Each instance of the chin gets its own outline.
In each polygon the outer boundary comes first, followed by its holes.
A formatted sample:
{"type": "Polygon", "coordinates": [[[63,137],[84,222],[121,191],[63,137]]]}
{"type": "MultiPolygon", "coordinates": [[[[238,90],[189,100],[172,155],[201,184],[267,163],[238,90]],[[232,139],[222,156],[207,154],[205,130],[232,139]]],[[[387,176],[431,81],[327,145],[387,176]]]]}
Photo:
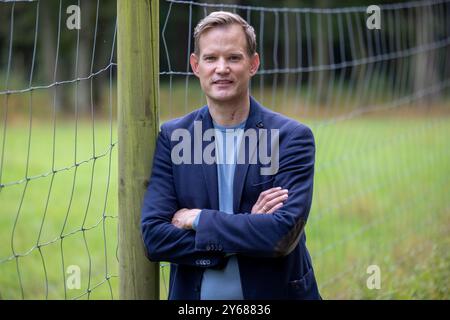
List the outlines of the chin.
{"type": "Polygon", "coordinates": [[[235,94],[214,94],[210,96],[211,98],[211,99],[222,102],[231,101],[236,99],[237,97],[237,95],[235,94]]]}

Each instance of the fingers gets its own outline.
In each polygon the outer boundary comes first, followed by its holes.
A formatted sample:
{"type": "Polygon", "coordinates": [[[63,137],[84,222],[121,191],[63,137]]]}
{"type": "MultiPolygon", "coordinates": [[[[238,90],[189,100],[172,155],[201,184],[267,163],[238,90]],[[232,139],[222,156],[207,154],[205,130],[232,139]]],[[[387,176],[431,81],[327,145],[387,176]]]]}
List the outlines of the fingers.
{"type": "Polygon", "coordinates": [[[189,209],[185,208],[181,208],[183,209],[179,209],[173,216],[171,222],[173,225],[179,228],[182,228],[183,226],[182,220],[183,214],[183,212],[187,211],[189,209]]]}
{"type": "Polygon", "coordinates": [[[264,191],[260,193],[259,198],[258,196],[257,204],[265,197],[270,195],[271,194],[279,191],[283,189],[280,187],[276,187],[264,191]]]}
{"type": "Polygon", "coordinates": [[[268,211],[267,214],[271,214],[274,213],[274,212],[282,207],[284,203],[279,203],[277,204],[268,211]]]}
{"type": "Polygon", "coordinates": [[[287,198],[288,194],[288,190],[287,189],[283,189],[278,191],[277,191],[270,194],[266,196],[265,197],[266,206],[272,207],[274,205],[282,199],[287,198]]]}
{"type": "Polygon", "coordinates": [[[257,202],[255,204],[252,209],[252,213],[272,213],[282,207],[283,203],[287,200],[288,196],[288,190],[280,187],[276,187],[263,191],[260,195],[257,202]]]}
{"type": "Polygon", "coordinates": [[[288,191],[287,189],[283,189],[280,187],[276,187],[278,188],[272,188],[262,192],[261,193],[257,201],[257,204],[261,204],[261,206],[272,200],[277,197],[288,193],[288,191]]]}
{"type": "Polygon", "coordinates": [[[180,221],[177,219],[172,219],[172,222],[171,223],[175,226],[179,228],[181,228],[180,221]]]}
{"type": "Polygon", "coordinates": [[[283,202],[287,200],[288,197],[287,190],[285,192],[271,200],[267,202],[266,203],[264,206],[265,207],[267,212],[272,208],[280,203],[283,204],[283,202]]]}
{"type": "Polygon", "coordinates": [[[182,208],[180,209],[176,212],[175,212],[174,216],[178,215],[185,211],[190,210],[187,208],[182,208]]]}
{"type": "Polygon", "coordinates": [[[277,191],[282,190],[282,188],[280,187],[275,187],[264,191],[260,193],[260,197],[262,197],[277,191]]]}
{"type": "Polygon", "coordinates": [[[190,209],[184,208],[177,211],[172,218],[171,223],[175,226],[179,228],[186,229],[191,229],[193,228],[193,224],[195,219],[200,212],[201,210],[196,208],[194,209],[190,209]]]}
{"type": "Polygon", "coordinates": [[[179,215],[174,215],[171,221],[172,224],[177,227],[181,228],[181,222],[178,216],[179,215]]]}

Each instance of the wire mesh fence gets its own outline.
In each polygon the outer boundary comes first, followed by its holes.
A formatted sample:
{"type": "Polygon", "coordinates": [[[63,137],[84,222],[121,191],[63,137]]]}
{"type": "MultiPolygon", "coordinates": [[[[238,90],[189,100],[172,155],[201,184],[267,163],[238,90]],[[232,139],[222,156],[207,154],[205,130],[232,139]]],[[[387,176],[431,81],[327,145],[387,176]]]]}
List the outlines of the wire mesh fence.
{"type": "MultiPolygon", "coordinates": [[[[192,1],[168,0],[163,9],[161,43],[161,119],[165,120],[185,114],[205,104],[206,100],[189,65],[189,55],[193,50],[192,33],[197,22],[212,11],[225,10],[238,13],[255,28],[261,65],[251,84],[251,94],[264,105],[309,125],[316,136],[317,151],[314,198],[306,233],[321,292],[325,298],[448,298],[448,286],[436,284],[448,277],[448,244],[449,208],[446,196],[448,192],[449,156],[445,141],[448,134],[449,32],[450,7],[448,1],[420,1],[380,5],[380,29],[370,28],[368,6],[336,8],[303,8],[292,2],[286,3],[297,7],[265,7],[264,2],[232,1],[225,3],[201,3],[192,1]],[[371,290],[366,283],[372,265],[378,266],[382,277],[381,290],[371,290]]],[[[168,289],[169,264],[163,264],[164,294],[168,289]]]]}
{"type": "Polygon", "coordinates": [[[100,13],[116,3],[112,1],[17,1],[9,2],[1,1],[0,6],[2,43],[0,72],[4,80],[0,92],[2,103],[1,121],[0,196],[1,209],[0,292],[4,299],[43,299],[112,298],[117,295],[117,263],[116,160],[116,137],[113,111],[115,103],[115,39],[116,35],[115,14],[108,20],[100,13]],[[80,7],[84,15],[79,29],[68,28],[66,10],[72,3],[80,7]]]}
{"type": "MultiPolygon", "coordinates": [[[[230,1],[222,3],[168,0],[160,2],[161,56],[160,76],[161,122],[187,113],[207,103],[189,64],[189,55],[193,50],[192,31],[199,19],[216,10],[228,10],[239,14],[255,28],[262,67],[251,81],[251,94],[265,106],[303,122],[313,129],[317,147],[314,198],[306,233],[321,293],[324,298],[448,298],[449,230],[449,151],[450,1],[417,1],[380,5],[381,29],[369,29],[367,6],[335,8],[304,8],[294,1],[286,1],[287,7],[270,7],[256,1],[230,1]],[[381,271],[381,288],[372,290],[367,287],[367,267],[377,265],[381,271]]],[[[117,222],[116,45],[116,23],[115,0],[79,1],[4,1],[0,3],[0,76],[4,79],[1,85],[0,144],[0,294],[4,299],[51,298],[79,299],[118,298],[117,222]],[[66,23],[72,16],[71,5],[79,6],[81,14],[81,28],[70,29],[66,23]]],[[[161,298],[167,297],[169,264],[161,263],[161,298]]]]}

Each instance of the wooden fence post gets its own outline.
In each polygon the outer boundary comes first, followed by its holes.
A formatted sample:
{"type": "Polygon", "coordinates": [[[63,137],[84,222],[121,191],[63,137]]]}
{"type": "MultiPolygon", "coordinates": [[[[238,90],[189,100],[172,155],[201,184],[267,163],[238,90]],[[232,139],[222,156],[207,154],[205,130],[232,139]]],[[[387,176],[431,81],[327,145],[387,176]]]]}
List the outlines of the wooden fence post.
{"type": "Polygon", "coordinates": [[[159,128],[158,118],[159,102],[159,0],[118,0],[117,5],[118,28],[117,41],[118,67],[118,137],[119,171],[119,267],[120,299],[159,299],[159,264],[149,262],[145,255],[145,249],[141,238],[140,225],[141,208],[143,196],[146,189],[146,183],[149,177],[156,139],[159,128]]]}

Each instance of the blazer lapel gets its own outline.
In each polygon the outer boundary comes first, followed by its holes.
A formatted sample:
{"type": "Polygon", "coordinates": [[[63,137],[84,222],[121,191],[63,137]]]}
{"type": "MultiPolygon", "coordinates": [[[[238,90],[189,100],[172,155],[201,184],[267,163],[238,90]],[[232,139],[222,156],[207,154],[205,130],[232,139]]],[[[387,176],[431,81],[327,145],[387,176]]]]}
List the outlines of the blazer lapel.
{"type": "MultiPolygon", "coordinates": [[[[212,164],[208,164],[203,160],[202,161],[202,169],[210,203],[210,209],[219,210],[218,185],[217,168],[216,161],[212,164]]],[[[206,130],[213,129],[213,125],[211,117],[207,105],[201,114],[202,128],[202,137],[201,136],[202,144],[202,159],[203,159],[203,152],[207,146],[211,143],[215,143],[215,136],[212,141],[203,141],[203,137],[206,130]]]]}
{"type": "MultiPolygon", "coordinates": [[[[244,164],[236,164],[235,172],[234,176],[233,197],[233,209],[234,213],[238,213],[240,207],[242,195],[243,188],[246,178],[247,172],[250,164],[250,160],[257,155],[255,153],[257,148],[257,144],[250,144],[248,151],[248,157],[244,157],[246,160],[244,164]]],[[[248,129],[255,129],[258,138],[258,129],[263,128],[263,123],[261,117],[260,111],[260,107],[256,101],[250,96],[250,108],[249,115],[246,122],[244,134],[248,129]]],[[[239,153],[244,152],[248,148],[245,148],[245,136],[241,142],[241,146],[239,149],[239,153]]],[[[239,154],[238,157],[239,160],[239,154]]]]}

